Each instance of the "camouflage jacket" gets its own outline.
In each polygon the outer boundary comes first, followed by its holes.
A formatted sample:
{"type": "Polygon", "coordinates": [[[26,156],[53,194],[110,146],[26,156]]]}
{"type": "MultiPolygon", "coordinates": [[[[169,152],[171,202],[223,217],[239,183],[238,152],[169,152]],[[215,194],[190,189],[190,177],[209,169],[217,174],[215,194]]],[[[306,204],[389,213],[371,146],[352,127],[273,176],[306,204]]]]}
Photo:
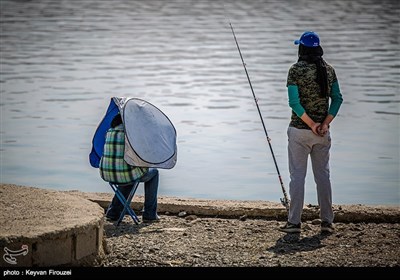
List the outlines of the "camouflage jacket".
{"type": "MultiPolygon", "coordinates": [[[[317,73],[315,64],[304,61],[300,61],[291,66],[288,73],[287,86],[293,85],[298,87],[300,103],[312,120],[322,123],[328,114],[329,104],[329,97],[319,97],[320,87],[316,80],[317,73]]],[[[331,93],[332,85],[337,79],[334,68],[326,62],[328,81],[328,92],[331,93]]],[[[305,123],[292,111],[290,126],[292,126],[301,129],[310,129],[306,123],[305,123]]]]}

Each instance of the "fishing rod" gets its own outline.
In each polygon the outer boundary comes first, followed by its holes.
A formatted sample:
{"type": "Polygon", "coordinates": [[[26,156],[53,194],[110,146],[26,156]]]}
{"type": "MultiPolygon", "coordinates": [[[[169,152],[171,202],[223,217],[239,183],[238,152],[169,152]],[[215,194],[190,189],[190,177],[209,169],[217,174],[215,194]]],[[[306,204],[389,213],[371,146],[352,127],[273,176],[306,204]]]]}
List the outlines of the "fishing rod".
{"type": "Polygon", "coordinates": [[[237,48],[239,52],[242,63],[247,77],[248,82],[250,86],[253,96],[263,127],[269,146],[273,159],[276,169],[284,197],[279,199],[284,207],[288,210],[289,210],[289,205],[290,201],[289,200],[282,180],[278,166],[276,160],[272,147],[271,143],[271,139],[269,138],[268,134],[258,103],[258,99],[257,99],[254,91],[252,85],[242,54],[231,22],[229,20],[229,23],[237,48]]]}

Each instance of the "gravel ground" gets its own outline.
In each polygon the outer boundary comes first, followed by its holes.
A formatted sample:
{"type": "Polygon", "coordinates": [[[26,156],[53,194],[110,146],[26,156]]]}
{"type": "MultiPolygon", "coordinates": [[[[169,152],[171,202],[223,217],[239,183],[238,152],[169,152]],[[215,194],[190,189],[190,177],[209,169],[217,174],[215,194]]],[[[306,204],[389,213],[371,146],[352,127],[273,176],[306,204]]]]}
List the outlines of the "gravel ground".
{"type": "Polygon", "coordinates": [[[286,234],[276,229],[285,223],[281,221],[248,218],[244,216],[237,219],[229,219],[214,217],[201,217],[179,213],[183,215],[162,215],[159,222],[135,225],[128,215],[118,228],[110,221],[105,221],[104,230],[105,259],[97,262],[94,266],[112,267],[116,266],[121,267],[147,266],[158,267],[309,267],[399,267],[400,261],[400,224],[378,223],[336,223],[334,234],[320,234],[320,220],[305,221],[302,225],[302,232],[298,234],[286,234]]]}

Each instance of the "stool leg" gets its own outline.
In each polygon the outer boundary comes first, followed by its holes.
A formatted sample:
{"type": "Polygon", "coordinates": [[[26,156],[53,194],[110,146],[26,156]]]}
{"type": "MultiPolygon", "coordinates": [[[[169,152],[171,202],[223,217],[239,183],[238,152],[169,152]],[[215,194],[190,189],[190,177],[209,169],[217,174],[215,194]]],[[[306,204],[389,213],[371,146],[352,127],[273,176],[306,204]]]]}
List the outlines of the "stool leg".
{"type": "Polygon", "coordinates": [[[117,225],[121,222],[126,212],[128,211],[128,213],[132,218],[135,223],[135,224],[139,224],[139,220],[137,216],[134,211],[130,208],[131,201],[138,187],[139,183],[139,181],[135,181],[134,184],[134,185],[128,197],[123,204],[124,206],[124,207],[118,220],[117,225]]]}
{"type": "Polygon", "coordinates": [[[139,224],[139,220],[137,216],[131,207],[130,208],[131,201],[138,187],[139,183],[139,181],[138,180],[133,183],[134,184],[129,194],[127,199],[125,199],[125,197],[121,191],[119,190],[117,186],[111,183],[109,183],[111,187],[115,193],[115,195],[120,202],[123,206],[123,210],[122,210],[118,220],[115,225],[118,226],[123,219],[126,212],[130,215],[133,220],[137,225],[139,224]]]}

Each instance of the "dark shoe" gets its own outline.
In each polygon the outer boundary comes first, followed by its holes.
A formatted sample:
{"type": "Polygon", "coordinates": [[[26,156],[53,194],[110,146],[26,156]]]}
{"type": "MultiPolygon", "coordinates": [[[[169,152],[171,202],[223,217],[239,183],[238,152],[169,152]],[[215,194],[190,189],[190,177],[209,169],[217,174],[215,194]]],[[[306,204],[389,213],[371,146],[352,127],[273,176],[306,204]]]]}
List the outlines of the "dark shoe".
{"type": "Polygon", "coordinates": [[[108,221],[117,221],[119,218],[119,216],[115,216],[107,215],[105,216],[108,221]]]}
{"type": "Polygon", "coordinates": [[[142,217],[142,222],[145,223],[150,223],[157,222],[161,219],[160,218],[157,214],[156,217],[152,219],[147,219],[149,218],[142,217]]]}
{"type": "MultiPolygon", "coordinates": [[[[116,215],[114,214],[108,214],[107,212],[106,217],[107,220],[116,221],[119,219],[120,215],[120,213],[116,215]]],[[[128,211],[126,211],[124,216],[129,216],[129,215],[128,211]]]]}
{"type": "Polygon", "coordinates": [[[332,223],[324,222],[322,222],[321,225],[321,232],[326,233],[332,233],[334,232],[334,228],[332,223]]]}
{"type": "Polygon", "coordinates": [[[280,231],[288,233],[300,233],[301,231],[301,223],[297,224],[293,224],[289,222],[287,222],[284,226],[279,228],[280,231]]]}
{"type": "Polygon", "coordinates": [[[122,211],[116,210],[116,207],[112,207],[114,208],[109,208],[106,212],[105,216],[107,220],[113,221],[117,221],[119,219],[121,212],[122,211]]]}

